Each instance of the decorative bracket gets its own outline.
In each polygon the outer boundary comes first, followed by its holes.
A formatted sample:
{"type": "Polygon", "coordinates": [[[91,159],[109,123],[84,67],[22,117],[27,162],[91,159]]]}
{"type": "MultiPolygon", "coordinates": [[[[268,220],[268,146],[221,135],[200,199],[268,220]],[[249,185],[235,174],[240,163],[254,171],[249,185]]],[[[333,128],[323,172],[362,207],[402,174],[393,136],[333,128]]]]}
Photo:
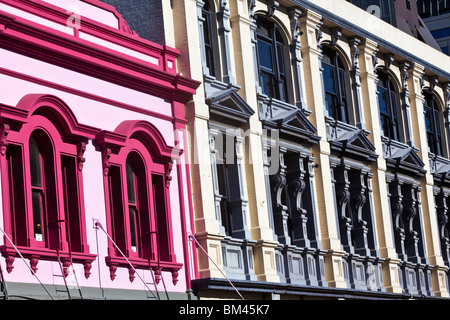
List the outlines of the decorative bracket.
{"type": "Polygon", "coordinates": [[[342,36],[342,29],[338,27],[331,29],[331,38],[332,38],[331,42],[331,46],[335,46],[337,42],[342,36]]]}
{"type": "Polygon", "coordinates": [[[8,135],[10,130],[10,126],[7,124],[1,124],[0,131],[0,154],[3,156],[7,155],[6,154],[6,150],[8,145],[7,138],[8,135]]]}
{"type": "Polygon", "coordinates": [[[438,83],[438,76],[434,75],[429,77],[429,87],[430,91],[434,91],[435,88],[438,83]]]}
{"type": "Polygon", "coordinates": [[[111,149],[109,148],[105,148],[102,152],[103,170],[104,177],[105,176],[107,176],[111,165],[110,161],[111,153],[111,149]]]}
{"type": "Polygon", "coordinates": [[[173,163],[171,162],[167,162],[165,166],[165,185],[167,189],[168,187],[169,189],[172,178],[171,175],[171,172],[173,168],[173,163]]]}
{"type": "Polygon", "coordinates": [[[85,161],[84,154],[86,150],[87,143],[85,142],[80,142],[78,145],[78,156],[77,154],[78,170],[81,171],[82,171],[83,167],[85,161]]]}
{"type": "Polygon", "coordinates": [[[274,15],[275,11],[279,6],[280,5],[278,1],[274,0],[269,0],[267,4],[267,11],[268,11],[267,15],[270,17],[272,17],[274,15]]]}
{"type": "Polygon", "coordinates": [[[386,53],[388,54],[384,54],[383,59],[384,57],[384,64],[385,62],[384,69],[389,71],[390,67],[394,61],[394,55],[390,53],[386,53]]]}

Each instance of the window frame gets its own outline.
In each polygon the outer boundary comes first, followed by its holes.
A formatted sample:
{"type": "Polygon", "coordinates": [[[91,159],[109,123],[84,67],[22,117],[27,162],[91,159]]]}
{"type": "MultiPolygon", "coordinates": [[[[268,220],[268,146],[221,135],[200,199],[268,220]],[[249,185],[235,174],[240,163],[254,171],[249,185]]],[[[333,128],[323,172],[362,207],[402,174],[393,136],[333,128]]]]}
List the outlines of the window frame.
{"type": "Polygon", "coordinates": [[[382,130],[382,135],[390,139],[401,142],[403,139],[401,132],[402,132],[402,119],[400,115],[399,108],[399,92],[396,90],[394,82],[392,80],[392,76],[387,72],[377,69],[377,75],[379,80],[377,84],[378,100],[378,105],[380,120],[380,126],[382,130]],[[388,99],[386,102],[387,113],[383,113],[380,107],[380,89],[387,93],[388,99]],[[387,127],[391,129],[386,136],[383,124],[383,118],[388,120],[387,127]],[[383,82],[386,81],[386,88],[379,82],[383,82]]]}
{"type": "Polygon", "coordinates": [[[327,55],[330,59],[330,63],[326,62],[322,57],[322,67],[325,71],[325,67],[329,68],[332,74],[333,85],[335,88],[333,93],[327,86],[327,82],[325,77],[325,73],[323,73],[324,77],[324,96],[325,106],[328,116],[338,121],[350,124],[351,120],[350,115],[350,96],[348,92],[348,86],[347,82],[348,74],[345,65],[340,57],[340,52],[324,44],[323,49],[323,57],[327,55]],[[333,110],[330,111],[330,108],[327,102],[327,95],[330,95],[335,101],[333,110]]]}
{"type": "Polygon", "coordinates": [[[135,121],[129,120],[121,123],[114,132],[102,131],[96,136],[96,144],[102,148],[103,156],[104,180],[107,231],[114,243],[109,238],[108,243],[108,254],[106,258],[106,262],[110,269],[110,279],[115,280],[117,267],[123,267],[128,268],[130,281],[134,280],[134,270],[130,267],[129,262],[137,269],[147,269],[152,268],[155,272],[164,271],[172,271],[173,280],[176,284],[178,272],[184,264],[177,262],[174,245],[170,199],[170,188],[172,161],[178,159],[181,150],[167,145],[158,129],[153,125],[145,121],[135,121]],[[142,163],[146,179],[138,188],[147,195],[146,209],[138,206],[140,224],[137,231],[139,245],[136,252],[132,251],[131,244],[129,207],[126,168],[126,163],[130,154],[139,157],[142,163]],[[163,177],[161,184],[164,190],[162,202],[165,209],[164,213],[158,215],[153,189],[153,176],[163,177]],[[156,226],[162,220],[161,216],[164,220],[164,230],[156,234],[156,226]],[[116,205],[111,199],[118,197],[120,201],[116,205]],[[162,234],[166,235],[164,239],[156,239],[162,234]],[[114,180],[110,179],[113,173],[117,175],[114,180]],[[139,243],[139,235],[143,240],[139,243]],[[116,249],[115,244],[119,247],[120,251],[116,249]],[[122,256],[122,252],[126,257],[122,256]]]}
{"type": "Polygon", "coordinates": [[[262,92],[264,94],[271,98],[289,103],[290,99],[288,84],[288,68],[286,68],[286,45],[282,35],[276,22],[272,21],[258,15],[256,22],[255,38],[256,37],[257,64],[259,81],[262,92]],[[269,45],[270,55],[270,61],[272,69],[264,67],[261,63],[261,53],[260,44],[263,43],[269,45]],[[268,76],[271,81],[271,88],[267,88],[268,92],[266,90],[264,83],[264,75],[268,76]],[[258,32],[261,24],[264,24],[268,32],[267,36],[258,32]]]}
{"type": "MultiPolygon", "coordinates": [[[[90,253],[87,241],[84,206],[83,183],[82,169],[84,160],[83,154],[88,141],[100,130],[79,124],[69,107],[61,99],[50,95],[30,94],[23,97],[15,107],[3,106],[0,115],[3,120],[2,151],[0,158],[0,165],[2,173],[2,197],[11,201],[3,201],[3,212],[5,232],[24,257],[30,259],[31,268],[36,271],[39,260],[57,261],[59,259],[64,263],[71,260],[75,263],[83,263],[86,279],[90,276],[91,264],[97,256],[90,253]],[[30,165],[30,138],[35,135],[40,147],[39,154],[41,169],[41,174],[45,173],[41,189],[44,201],[52,204],[43,207],[42,216],[44,223],[43,241],[37,241],[34,233],[31,170],[30,165]],[[75,161],[72,167],[72,201],[76,201],[76,210],[68,213],[67,196],[63,186],[68,185],[61,160],[65,157],[72,157],[75,161]],[[70,226],[69,214],[74,218],[70,226]],[[43,146],[42,138],[47,140],[43,146]],[[71,246],[75,240],[77,245],[71,246]],[[45,162],[51,162],[44,167],[45,162]]],[[[1,247],[3,256],[7,258],[7,271],[12,273],[14,260],[18,255],[13,245],[8,241],[1,247]]]]}
{"type": "Polygon", "coordinates": [[[423,101],[425,125],[426,132],[427,138],[428,151],[433,154],[437,156],[443,156],[444,152],[442,140],[442,125],[440,120],[441,118],[441,112],[438,104],[434,95],[430,92],[424,91],[423,93],[424,97],[423,101]],[[431,118],[429,121],[431,126],[431,130],[427,129],[430,127],[427,124],[427,112],[431,112],[431,118]]]}
{"type": "Polygon", "coordinates": [[[213,27],[217,24],[216,20],[214,16],[215,15],[214,4],[212,7],[209,0],[203,0],[204,4],[201,10],[202,23],[203,43],[205,58],[204,64],[207,69],[207,73],[205,69],[204,72],[209,76],[216,78],[219,76],[218,72],[216,52],[218,46],[215,40],[216,38],[213,27]]]}

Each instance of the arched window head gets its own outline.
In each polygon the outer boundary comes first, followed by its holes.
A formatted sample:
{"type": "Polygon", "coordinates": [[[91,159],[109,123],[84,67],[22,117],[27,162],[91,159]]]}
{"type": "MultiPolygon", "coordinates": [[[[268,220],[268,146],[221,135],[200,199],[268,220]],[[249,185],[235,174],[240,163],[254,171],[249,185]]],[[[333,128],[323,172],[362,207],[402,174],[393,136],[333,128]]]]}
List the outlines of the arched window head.
{"type": "Polygon", "coordinates": [[[378,94],[378,100],[380,119],[380,123],[382,131],[383,136],[393,140],[400,141],[401,137],[400,138],[401,119],[398,108],[398,95],[390,75],[378,69],[378,79],[379,79],[377,88],[378,94]]]}
{"type": "Polygon", "coordinates": [[[268,96],[288,103],[287,79],[286,70],[286,61],[285,56],[286,54],[284,41],[278,28],[275,23],[259,16],[256,21],[257,25],[256,33],[257,43],[259,78],[260,85],[263,93],[268,96]]]}
{"type": "Polygon", "coordinates": [[[349,115],[349,106],[346,82],[347,82],[345,69],[340,57],[339,56],[339,52],[324,45],[323,50],[322,64],[323,70],[323,76],[325,96],[325,104],[329,116],[336,120],[348,123],[350,122],[349,115]]]}
{"type": "Polygon", "coordinates": [[[441,131],[441,118],[438,104],[433,94],[428,92],[424,92],[424,108],[425,122],[429,152],[442,157],[443,153],[441,131]]]}
{"type": "MultiPolygon", "coordinates": [[[[179,150],[173,147],[168,146],[158,129],[152,124],[145,121],[134,121],[129,120],[121,123],[113,133],[103,131],[96,137],[96,143],[103,149],[104,157],[104,180],[107,210],[107,218],[108,232],[113,240],[108,245],[108,253],[107,264],[112,266],[128,267],[127,258],[132,258],[134,267],[142,269],[157,268],[164,264],[164,271],[172,271],[175,280],[182,265],[176,262],[170,204],[170,187],[172,164],[172,157],[179,154],[179,150]]],[[[115,268],[110,268],[110,278],[115,279],[115,268]]],[[[130,280],[134,278],[133,270],[130,270],[130,280]]]]}

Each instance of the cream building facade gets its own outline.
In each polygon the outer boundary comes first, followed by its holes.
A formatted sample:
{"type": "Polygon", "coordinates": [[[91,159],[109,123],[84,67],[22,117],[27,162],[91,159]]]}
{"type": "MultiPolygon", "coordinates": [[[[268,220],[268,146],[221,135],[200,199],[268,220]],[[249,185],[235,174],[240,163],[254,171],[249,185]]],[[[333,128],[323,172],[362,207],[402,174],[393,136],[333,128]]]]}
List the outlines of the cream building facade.
{"type": "Polygon", "coordinates": [[[419,40],[347,1],[308,0],[174,0],[161,2],[161,21],[165,44],[179,49],[178,70],[187,76],[203,83],[186,109],[190,160],[192,201],[194,214],[197,255],[194,260],[198,270],[191,287],[200,299],[215,298],[295,299],[344,298],[370,299],[449,298],[450,243],[449,239],[448,208],[450,204],[450,58],[419,40]]]}

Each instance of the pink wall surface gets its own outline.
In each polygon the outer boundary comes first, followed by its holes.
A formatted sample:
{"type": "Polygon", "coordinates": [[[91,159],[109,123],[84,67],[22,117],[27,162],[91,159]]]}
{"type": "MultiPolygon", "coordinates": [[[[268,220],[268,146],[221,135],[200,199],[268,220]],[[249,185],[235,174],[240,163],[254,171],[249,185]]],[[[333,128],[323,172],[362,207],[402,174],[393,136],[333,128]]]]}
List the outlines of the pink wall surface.
{"type": "MultiPolygon", "coordinates": [[[[178,54],[177,50],[148,42],[134,34],[114,8],[96,0],[70,1],[70,8],[64,0],[0,0],[0,41],[5,44],[0,51],[0,104],[5,107],[0,112],[6,123],[27,122],[32,113],[18,113],[20,101],[28,95],[50,96],[60,100],[73,114],[76,124],[92,128],[92,132],[104,132],[116,144],[116,129],[123,121],[136,120],[149,123],[156,128],[168,147],[181,147],[174,129],[185,129],[184,104],[191,98],[199,84],[176,73],[175,61],[178,54]],[[76,25],[70,18],[78,18],[76,25]]],[[[105,198],[104,167],[106,163],[102,153],[102,148],[90,139],[87,144],[82,165],[84,216],[86,239],[90,254],[95,256],[87,279],[84,273],[83,263],[74,263],[78,282],[81,287],[146,290],[144,282],[153,282],[151,272],[138,267],[134,280],[130,281],[128,268],[119,265],[112,280],[110,269],[104,261],[108,254],[108,236],[94,224],[98,221],[106,230],[108,225],[105,198]]],[[[182,265],[177,277],[166,271],[162,272],[163,281],[159,282],[158,289],[163,290],[164,284],[169,292],[184,292],[190,288],[189,281],[196,272],[193,250],[186,235],[193,230],[190,194],[189,168],[186,162],[186,153],[182,153],[170,172],[170,207],[173,247],[177,263],[182,265]]],[[[0,262],[4,272],[6,281],[37,284],[38,280],[47,285],[64,284],[63,279],[53,275],[61,273],[58,262],[53,258],[38,258],[36,277],[32,274],[26,264],[30,265],[30,256],[25,255],[25,263],[17,254],[13,263],[7,263],[3,249],[0,262]]],[[[11,126],[9,133],[2,138],[2,146],[7,147],[20,132],[11,126]]],[[[6,211],[0,217],[1,230],[7,230],[5,215],[6,211]]],[[[2,193],[0,207],[4,209],[10,200],[2,193]]],[[[7,181],[7,169],[2,168],[2,185],[7,181]]],[[[0,237],[0,245],[10,245],[7,237],[0,237]]],[[[66,277],[69,285],[75,286],[73,275],[66,277]]],[[[153,285],[147,285],[153,290],[153,285]]]]}

